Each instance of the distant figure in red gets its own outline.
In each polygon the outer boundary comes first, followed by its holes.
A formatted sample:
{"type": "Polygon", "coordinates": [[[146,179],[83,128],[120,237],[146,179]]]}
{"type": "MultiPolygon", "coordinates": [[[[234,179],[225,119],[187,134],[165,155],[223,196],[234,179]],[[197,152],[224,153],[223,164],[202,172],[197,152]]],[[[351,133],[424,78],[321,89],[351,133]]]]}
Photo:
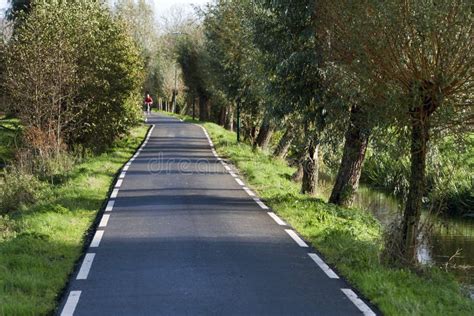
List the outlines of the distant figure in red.
{"type": "Polygon", "coordinates": [[[151,107],[153,103],[153,99],[151,98],[150,94],[147,93],[145,99],[145,101],[144,101],[147,108],[146,113],[149,115],[151,112],[151,107]]]}

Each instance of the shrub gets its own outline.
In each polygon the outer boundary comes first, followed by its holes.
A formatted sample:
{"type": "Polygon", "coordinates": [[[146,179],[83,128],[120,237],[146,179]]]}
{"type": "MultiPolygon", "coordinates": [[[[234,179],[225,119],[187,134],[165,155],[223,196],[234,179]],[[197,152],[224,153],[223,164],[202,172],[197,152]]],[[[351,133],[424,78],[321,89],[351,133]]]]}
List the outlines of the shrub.
{"type": "Polygon", "coordinates": [[[41,198],[46,188],[44,184],[39,181],[38,178],[30,174],[26,173],[15,167],[10,167],[5,170],[2,183],[0,183],[0,214],[5,214],[17,210],[22,206],[33,204],[41,198]]]}
{"type": "Polygon", "coordinates": [[[79,143],[95,149],[104,149],[137,122],[140,109],[136,98],[143,82],[143,63],[138,49],[128,34],[122,22],[114,18],[106,5],[100,1],[36,1],[30,12],[17,27],[6,52],[6,63],[4,79],[6,90],[12,100],[11,105],[13,111],[17,113],[26,127],[40,129],[50,145],[61,147],[64,143],[70,146],[79,143]],[[50,137],[56,142],[49,142],[50,137]]]}

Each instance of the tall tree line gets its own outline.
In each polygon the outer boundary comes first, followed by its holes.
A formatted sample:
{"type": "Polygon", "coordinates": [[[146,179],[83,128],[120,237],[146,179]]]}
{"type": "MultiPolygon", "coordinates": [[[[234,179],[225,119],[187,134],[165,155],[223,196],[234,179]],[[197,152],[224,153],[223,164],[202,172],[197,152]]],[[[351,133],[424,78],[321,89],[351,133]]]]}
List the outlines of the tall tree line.
{"type": "Polygon", "coordinates": [[[301,192],[312,195],[318,192],[318,171],[328,155],[337,157],[333,171],[335,179],[329,202],[344,206],[351,206],[360,181],[367,149],[377,154],[376,146],[394,134],[400,142],[410,144],[399,147],[400,155],[406,155],[410,165],[407,176],[407,192],[403,214],[398,233],[399,258],[405,262],[414,262],[423,199],[427,194],[426,175],[428,155],[440,141],[455,136],[460,139],[472,136],[473,110],[473,5],[467,0],[417,1],[333,1],[245,0],[241,1],[217,1],[202,12],[202,27],[181,41],[177,49],[185,83],[193,100],[198,99],[200,118],[213,120],[230,129],[240,122],[244,139],[266,151],[273,142],[273,154],[281,158],[290,157],[299,168],[294,178],[302,179],[301,192]]]}

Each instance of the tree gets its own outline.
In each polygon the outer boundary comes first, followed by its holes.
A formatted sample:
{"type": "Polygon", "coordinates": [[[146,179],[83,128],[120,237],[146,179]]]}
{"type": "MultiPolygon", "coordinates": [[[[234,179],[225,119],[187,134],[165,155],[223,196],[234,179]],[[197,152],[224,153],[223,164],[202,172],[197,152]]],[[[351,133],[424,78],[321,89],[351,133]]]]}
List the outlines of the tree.
{"type": "Polygon", "coordinates": [[[180,64],[183,74],[184,83],[188,88],[188,92],[191,96],[193,100],[198,99],[199,107],[199,119],[204,121],[209,119],[209,106],[208,101],[211,96],[207,82],[207,67],[206,62],[208,57],[204,46],[202,34],[199,31],[183,38],[178,43],[177,49],[178,51],[178,63],[180,64]]]}
{"type": "Polygon", "coordinates": [[[411,170],[409,180],[409,191],[401,225],[400,248],[405,261],[413,263],[416,259],[416,249],[423,196],[426,192],[425,182],[426,156],[429,146],[430,136],[460,126],[469,127],[467,122],[472,122],[472,115],[474,44],[472,40],[474,34],[472,2],[463,0],[419,1],[409,0],[402,2],[393,0],[384,2],[368,0],[363,2],[352,2],[338,1],[330,3],[330,9],[326,12],[331,15],[340,46],[353,61],[350,65],[355,72],[371,78],[385,99],[384,107],[398,109],[398,116],[393,117],[393,121],[410,130],[410,144],[411,170]]]}
{"type": "Polygon", "coordinates": [[[9,0],[10,6],[11,7],[7,10],[6,15],[7,19],[11,21],[16,19],[23,14],[28,13],[31,11],[32,4],[32,0],[9,0]]]}
{"type": "MultiPolygon", "coordinates": [[[[251,1],[219,1],[214,5],[208,6],[203,23],[206,41],[205,43],[209,58],[209,71],[213,79],[211,84],[214,95],[221,94],[228,100],[223,111],[229,115],[238,108],[241,115],[237,119],[242,119],[244,135],[252,139],[252,130],[256,130],[256,126],[263,114],[265,106],[265,95],[263,91],[264,79],[260,51],[253,45],[254,29],[251,23],[253,7],[251,1]]],[[[262,131],[269,129],[261,128],[262,133],[260,139],[264,143],[267,138],[262,131]]],[[[263,127],[269,120],[263,120],[263,127]]]]}
{"type": "Polygon", "coordinates": [[[279,97],[280,102],[275,103],[273,107],[274,116],[279,119],[291,114],[300,114],[302,118],[301,122],[304,131],[305,139],[299,148],[302,165],[300,169],[303,173],[302,184],[302,193],[315,194],[317,187],[319,164],[319,153],[321,142],[321,136],[328,123],[325,117],[328,110],[325,98],[326,85],[322,70],[324,63],[321,46],[316,31],[317,17],[319,13],[316,6],[316,2],[304,0],[292,1],[281,0],[279,1],[258,1],[256,7],[255,22],[256,34],[254,41],[264,55],[265,67],[268,74],[268,87],[272,94],[279,97]]]}
{"type": "Polygon", "coordinates": [[[58,148],[64,143],[70,145],[80,143],[97,150],[106,148],[118,136],[123,133],[138,120],[139,110],[136,97],[142,82],[142,63],[137,48],[127,34],[123,25],[118,20],[114,20],[107,8],[97,2],[65,1],[36,3],[15,32],[7,51],[7,64],[5,80],[8,93],[12,100],[11,106],[19,115],[25,125],[48,138],[53,135],[58,148]]]}

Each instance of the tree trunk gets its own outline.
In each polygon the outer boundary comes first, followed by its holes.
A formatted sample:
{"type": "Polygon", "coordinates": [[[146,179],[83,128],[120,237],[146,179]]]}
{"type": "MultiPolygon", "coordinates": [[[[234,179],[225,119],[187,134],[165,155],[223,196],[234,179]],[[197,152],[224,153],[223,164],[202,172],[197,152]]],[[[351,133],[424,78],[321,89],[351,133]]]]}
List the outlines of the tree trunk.
{"type": "Polygon", "coordinates": [[[256,140],[254,144],[255,147],[259,147],[262,149],[266,149],[268,146],[270,141],[273,134],[274,128],[267,120],[264,120],[259,130],[256,140]]]}
{"type": "Polygon", "coordinates": [[[176,113],[176,93],[173,91],[171,102],[171,111],[169,112],[176,113]]]}
{"type": "Polygon", "coordinates": [[[220,108],[219,115],[219,120],[218,124],[221,126],[225,126],[226,120],[226,108],[227,107],[223,106],[220,108]]]}
{"type": "Polygon", "coordinates": [[[295,182],[299,182],[302,181],[303,177],[303,163],[301,162],[298,163],[298,167],[297,169],[293,174],[291,178],[291,180],[295,182]]]}
{"type": "Polygon", "coordinates": [[[426,158],[428,148],[430,121],[430,116],[435,108],[431,103],[429,98],[425,103],[424,107],[418,107],[411,111],[411,126],[412,130],[411,139],[411,171],[410,175],[408,196],[403,216],[402,225],[402,243],[401,247],[403,256],[406,261],[412,263],[416,262],[416,250],[418,233],[418,226],[421,214],[422,200],[425,190],[425,180],[426,158]]]}
{"type": "Polygon", "coordinates": [[[345,134],[345,141],[343,155],[336,179],[329,201],[331,203],[347,207],[352,205],[356,191],[359,185],[359,181],[362,169],[362,165],[364,160],[369,138],[370,132],[368,128],[366,113],[361,110],[360,107],[354,106],[351,110],[351,114],[349,124],[345,134]]]}
{"type": "Polygon", "coordinates": [[[232,105],[231,106],[230,104],[226,106],[226,115],[225,128],[228,130],[233,131],[234,117],[234,113],[232,105]]]}
{"type": "Polygon", "coordinates": [[[303,175],[301,191],[304,194],[315,195],[318,181],[319,164],[318,160],[319,146],[319,139],[316,137],[310,139],[307,149],[305,153],[305,158],[303,164],[303,175]]]}
{"type": "Polygon", "coordinates": [[[295,133],[293,131],[293,127],[289,126],[280,140],[277,146],[274,151],[273,155],[278,158],[283,159],[287,156],[289,149],[294,138],[295,133]]]}
{"type": "Polygon", "coordinates": [[[202,121],[207,121],[209,117],[207,109],[207,98],[204,96],[200,96],[199,99],[199,120],[202,121]]]}

